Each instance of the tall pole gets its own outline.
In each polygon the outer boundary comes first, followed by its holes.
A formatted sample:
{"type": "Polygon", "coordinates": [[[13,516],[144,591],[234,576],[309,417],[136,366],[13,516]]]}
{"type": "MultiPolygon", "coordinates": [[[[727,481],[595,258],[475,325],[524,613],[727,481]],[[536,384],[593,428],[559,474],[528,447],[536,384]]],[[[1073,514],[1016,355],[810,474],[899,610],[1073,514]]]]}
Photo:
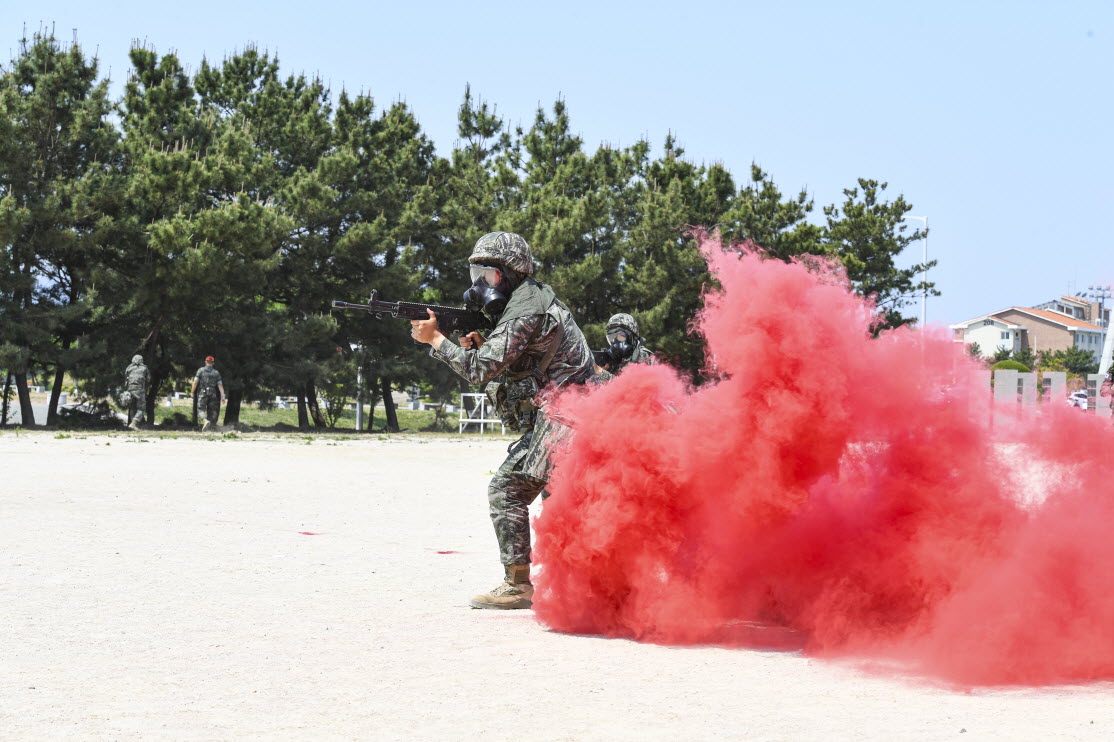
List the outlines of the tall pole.
{"type": "Polygon", "coordinates": [[[1111,298],[1111,285],[1104,286],[1090,286],[1088,291],[1083,294],[1088,297],[1098,299],[1099,305],[1099,315],[1098,320],[1095,324],[1102,328],[1102,349],[1099,361],[1099,373],[1104,375],[1109,371],[1114,353],[1113,335],[1109,332],[1109,324],[1105,319],[1104,303],[1106,298],[1111,298]]]}
{"type": "Polygon", "coordinates": [[[356,398],[356,420],[355,422],[356,432],[362,432],[364,427],[363,394],[362,355],[358,344],[354,343],[350,345],[357,364],[357,375],[356,379],[357,383],[356,398]]]}
{"type": "Polygon", "coordinates": [[[358,362],[357,369],[357,382],[356,405],[356,432],[362,432],[364,428],[363,389],[362,367],[358,362]]]}
{"type": "Polygon", "coordinates": [[[920,325],[922,329],[926,326],[927,318],[927,238],[928,228],[926,216],[905,216],[904,218],[910,220],[919,220],[923,222],[924,228],[922,235],[923,250],[922,255],[922,304],[920,325]]]}

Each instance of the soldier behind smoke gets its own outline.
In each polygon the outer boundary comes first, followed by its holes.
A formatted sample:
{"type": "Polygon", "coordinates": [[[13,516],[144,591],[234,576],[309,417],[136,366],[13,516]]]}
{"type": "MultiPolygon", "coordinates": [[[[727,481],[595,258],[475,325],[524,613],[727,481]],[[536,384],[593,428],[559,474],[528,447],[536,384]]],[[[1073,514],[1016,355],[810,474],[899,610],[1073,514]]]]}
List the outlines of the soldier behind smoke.
{"type": "Polygon", "coordinates": [[[605,368],[612,375],[617,374],[630,364],[653,363],[653,354],[644,344],[644,340],[639,334],[637,321],[630,314],[620,313],[612,316],[606,326],[606,335],[608,347],[605,351],[609,361],[605,368]]]}
{"type": "Polygon", "coordinates": [[[132,359],[125,371],[125,404],[128,414],[128,426],[133,429],[138,429],[140,425],[145,424],[146,397],[151,378],[142,356],[137,354],[132,359]]]}
{"type": "Polygon", "coordinates": [[[491,481],[488,492],[491,515],[505,571],[505,581],[490,592],[475,596],[470,603],[475,608],[518,609],[532,606],[533,587],[528,576],[531,552],[528,505],[544,490],[550,473],[549,452],[552,445],[569,434],[568,428],[551,419],[536,405],[535,398],[543,388],[558,388],[587,381],[595,374],[592,352],[567,307],[555,295],[550,287],[533,279],[534,266],[529,246],[520,235],[497,231],[479,238],[469,259],[473,284],[465,294],[465,305],[480,309],[495,321],[495,328],[486,340],[477,333],[470,333],[457,345],[440,333],[432,310],[430,320],[412,322],[412,337],[433,347],[430,355],[444,362],[472,385],[484,384],[504,424],[523,435],[508,448],[509,454],[491,481]]]}

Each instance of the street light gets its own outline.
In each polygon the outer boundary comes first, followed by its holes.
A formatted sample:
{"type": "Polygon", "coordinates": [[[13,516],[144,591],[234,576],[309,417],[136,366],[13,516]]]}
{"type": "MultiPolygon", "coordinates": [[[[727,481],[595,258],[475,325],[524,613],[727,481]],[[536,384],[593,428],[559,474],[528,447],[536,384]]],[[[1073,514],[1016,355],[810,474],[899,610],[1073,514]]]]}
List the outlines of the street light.
{"type": "Polygon", "coordinates": [[[921,328],[925,327],[927,319],[927,237],[928,228],[926,216],[905,216],[904,219],[911,220],[919,220],[923,222],[924,226],[924,230],[922,234],[923,245],[922,270],[922,300],[921,323],[921,328]]]}
{"type": "Polygon", "coordinates": [[[1111,286],[1091,285],[1082,296],[1086,298],[1097,299],[1099,304],[1099,312],[1097,324],[1102,330],[1102,348],[1099,361],[1099,373],[1105,375],[1110,368],[1114,351],[1111,341],[1114,336],[1109,333],[1108,323],[1105,318],[1104,303],[1106,299],[1111,298],[1111,286]]]}
{"type": "Polygon", "coordinates": [[[1081,294],[1085,298],[1097,299],[1099,306],[1098,321],[1094,323],[1105,329],[1107,327],[1107,323],[1105,319],[1104,306],[1105,299],[1111,298],[1111,285],[1101,286],[1097,286],[1093,285],[1088,287],[1087,291],[1081,294]]]}
{"type": "Polygon", "coordinates": [[[363,394],[362,359],[360,352],[360,345],[356,343],[351,343],[350,347],[356,360],[357,370],[356,415],[356,432],[363,432],[364,425],[363,394]]]}

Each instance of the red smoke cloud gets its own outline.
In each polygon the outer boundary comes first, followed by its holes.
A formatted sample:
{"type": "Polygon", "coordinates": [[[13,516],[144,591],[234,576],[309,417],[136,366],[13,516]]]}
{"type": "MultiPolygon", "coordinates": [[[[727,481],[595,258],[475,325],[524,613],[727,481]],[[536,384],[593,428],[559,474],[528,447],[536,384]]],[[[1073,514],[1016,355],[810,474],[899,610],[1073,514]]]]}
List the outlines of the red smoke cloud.
{"type": "Polygon", "coordinates": [[[598,634],[666,644],[774,645],[799,647],[809,654],[879,659],[959,684],[1037,684],[1114,678],[1114,437],[1110,423],[1055,403],[991,425],[988,391],[972,380],[973,367],[962,348],[940,333],[895,330],[870,339],[874,308],[850,292],[843,272],[829,262],[787,264],[707,240],[703,249],[723,289],[709,294],[697,323],[718,381],[693,390],[668,366],[635,366],[590,395],[565,395],[558,404],[579,431],[558,460],[544,509],[536,522],[538,577],[534,608],[540,620],[557,631],[598,634]]]}

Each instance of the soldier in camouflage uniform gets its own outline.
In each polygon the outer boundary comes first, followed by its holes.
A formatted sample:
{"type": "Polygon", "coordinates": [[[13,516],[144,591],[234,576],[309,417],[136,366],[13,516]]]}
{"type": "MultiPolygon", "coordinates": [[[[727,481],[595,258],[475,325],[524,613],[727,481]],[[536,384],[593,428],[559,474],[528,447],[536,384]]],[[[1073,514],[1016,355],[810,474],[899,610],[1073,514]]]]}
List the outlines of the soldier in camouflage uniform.
{"type": "Polygon", "coordinates": [[[140,425],[145,423],[146,398],[150,380],[150,373],[143,361],[143,356],[136,354],[132,359],[125,372],[126,405],[128,413],[128,426],[133,429],[138,429],[140,425]]]}
{"type": "Polygon", "coordinates": [[[607,350],[611,361],[607,366],[607,370],[613,375],[617,374],[630,364],[653,362],[653,353],[645,347],[643,339],[639,334],[637,322],[631,315],[624,313],[612,315],[606,326],[606,336],[609,346],[607,350]]]}
{"type": "Polygon", "coordinates": [[[570,312],[549,287],[533,279],[534,265],[527,242],[515,233],[497,232],[481,236],[469,258],[473,284],[465,295],[466,304],[479,307],[495,321],[495,328],[485,340],[476,332],[462,338],[459,346],[438,332],[435,318],[412,322],[412,337],[432,346],[431,355],[444,362],[472,385],[484,385],[505,425],[523,434],[508,449],[508,456],[490,482],[488,493],[491,515],[505,571],[505,581],[490,592],[473,597],[470,604],[475,608],[518,609],[532,606],[533,587],[529,580],[530,536],[528,507],[544,490],[550,473],[549,450],[569,436],[570,428],[548,417],[537,405],[536,397],[542,389],[556,390],[573,383],[583,383],[593,377],[594,367],[592,352],[570,312]]]}
{"type": "Polygon", "coordinates": [[[191,389],[191,394],[196,396],[198,416],[205,416],[202,431],[206,431],[218,424],[220,404],[225,401],[225,393],[220,372],[214,368],[215,359],[212,355],[205,358],[205,365],[199,368],[196,374],[191,389]]]}

